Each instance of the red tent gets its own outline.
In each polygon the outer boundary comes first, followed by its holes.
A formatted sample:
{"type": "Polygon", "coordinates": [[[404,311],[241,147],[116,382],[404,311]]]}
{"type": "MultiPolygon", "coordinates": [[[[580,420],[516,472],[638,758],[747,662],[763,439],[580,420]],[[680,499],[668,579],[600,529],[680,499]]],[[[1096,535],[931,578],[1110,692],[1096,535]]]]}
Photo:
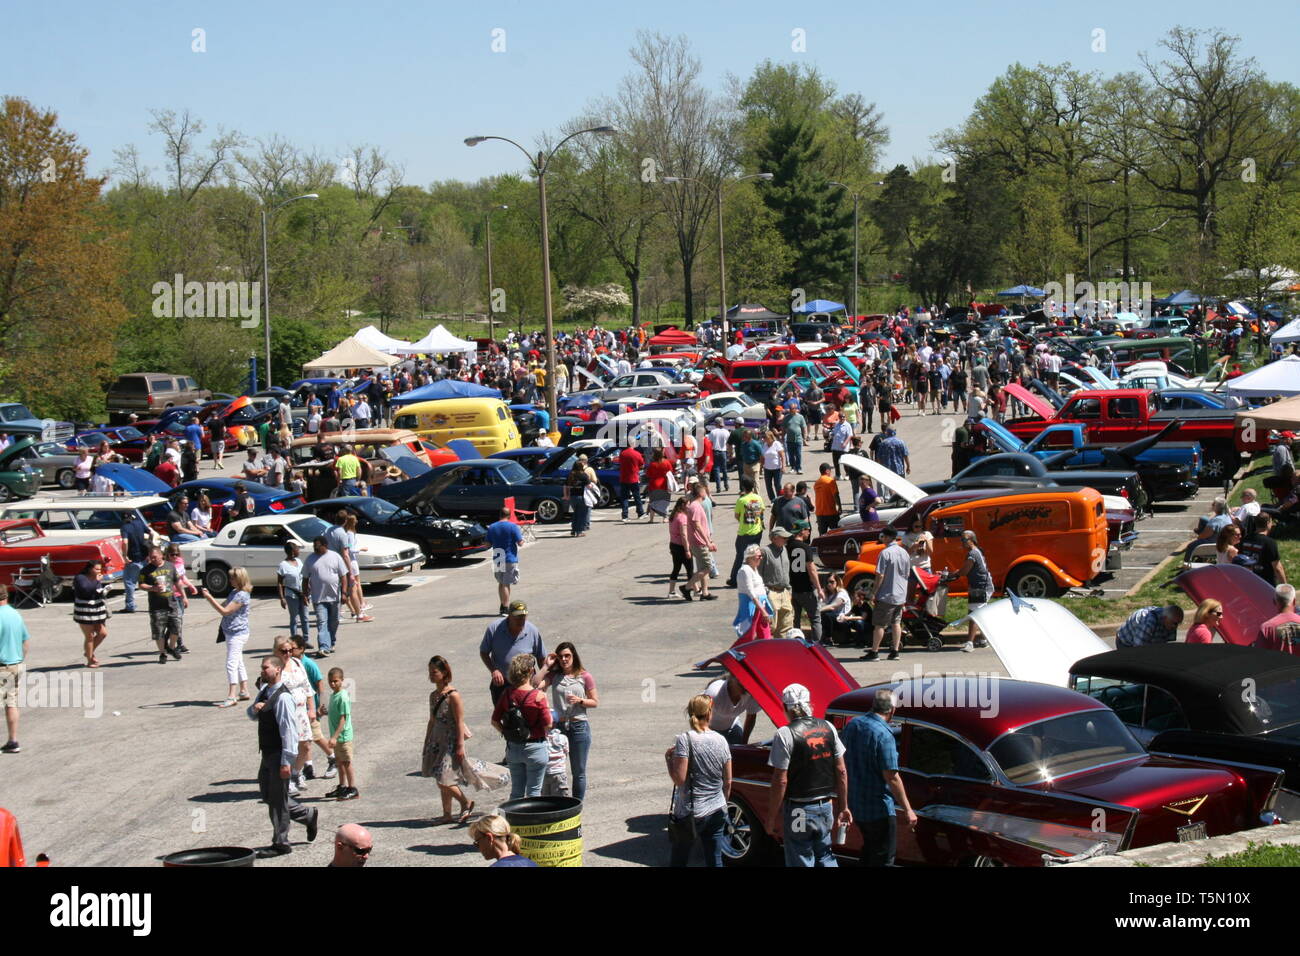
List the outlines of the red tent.
{"type": "Polygon", "coordinates": [[[673,327],[656,335],[649,339],[648,345],[654,347],[677,347],[698,344],[697,336],[673,327]]]}

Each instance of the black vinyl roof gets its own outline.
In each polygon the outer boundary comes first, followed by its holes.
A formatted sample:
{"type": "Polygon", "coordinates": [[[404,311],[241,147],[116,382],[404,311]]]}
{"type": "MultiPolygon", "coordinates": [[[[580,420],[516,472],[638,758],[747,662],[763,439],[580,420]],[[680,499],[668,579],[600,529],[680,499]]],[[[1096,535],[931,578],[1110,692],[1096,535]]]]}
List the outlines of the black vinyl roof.
{"type": "Polygon", "coordinates": [[[1080,676],[1102,677],[1155,685],[1171,693],[1179,702],[1193,728],[1252,735],[1269,729],[1252,709],[1243,688],[1248,686],[1263,687],[1280,682],[1300,679],[1300,659],[1280,652],[1226,644],[1191,644],[1172,642],[1131,648],[1122,648],[1082,659],[1071,666],[1071,673],[1080,676]]]}

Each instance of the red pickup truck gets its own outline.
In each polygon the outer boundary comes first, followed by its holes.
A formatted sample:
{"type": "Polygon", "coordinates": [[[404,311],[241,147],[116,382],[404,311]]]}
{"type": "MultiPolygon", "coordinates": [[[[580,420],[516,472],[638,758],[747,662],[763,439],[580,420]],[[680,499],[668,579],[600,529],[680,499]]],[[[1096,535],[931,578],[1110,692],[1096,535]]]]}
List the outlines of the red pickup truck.
{"type": "Polygon", "coordinates": [[[55,537],[48,536],[34,518],[0,520],[0,582],[11,587],[16,579],[31,581],[40,571],[42,558],[48,556],[51,569],[67,585],[80,572],[89,560],[104,562],[104,581],[120,580],[125,565],[121,537],[116,533],[106,534],[102,531],[67,532],[55,537]]]}
{"type": "Polygon", "coordinates": [[[1004,420],[1002,425],[1022,440],[1029,440],[1050,424],[1077,423],[1085,426],[1087,443],[1118,447],[1159,432],[1175,420],[1180,424],[1166,437],[1173,442],[1199,441],[1205,453],[1200,478],[1204,484],[1220,483],[1238,472],[1242,452],[1251,453],[1268,449],[1267,429],[1257,429],[1253,435],[1238,427],[1235,410],[1205,408],[1160,411],[1156,394],[1149,389],[1081,390],[1070,396],[1057,411],[1044,399],[1015,383],[1003,389],[1003,394],[1027,407],[1032,415],[1004,420]]]}

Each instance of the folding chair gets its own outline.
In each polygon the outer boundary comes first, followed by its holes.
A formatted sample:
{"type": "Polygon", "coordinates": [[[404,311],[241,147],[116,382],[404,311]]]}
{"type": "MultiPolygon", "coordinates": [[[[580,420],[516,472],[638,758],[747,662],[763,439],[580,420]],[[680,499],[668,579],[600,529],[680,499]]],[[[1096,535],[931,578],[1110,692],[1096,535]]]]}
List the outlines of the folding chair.
{"type": "Polygon", "coordinates": [[[51,569],[49,556],[41,556],[39,565],[20,567],[13,572],[11,586],[15,594],[14,606],[42,607],[56,600],[63,590],[63,582],[51,569]]]}
{"type": "Polygon", "coordinates": [[[503,506],[510,511],[509,520],[519,526],[526,541],[537,541],[533,526],[537,523],[536,511],[525,511],[516,509],[516,500],[514,496],[508,496],[503,501],[503,506]]]}
{"type": "Polygon", "coordinates": [[[1195,566],[1202,566],[1217,563],[1217,552],[1216,541],[1208,540],[1198,544],[1185,559],[1185,564],[1195,566]]]}

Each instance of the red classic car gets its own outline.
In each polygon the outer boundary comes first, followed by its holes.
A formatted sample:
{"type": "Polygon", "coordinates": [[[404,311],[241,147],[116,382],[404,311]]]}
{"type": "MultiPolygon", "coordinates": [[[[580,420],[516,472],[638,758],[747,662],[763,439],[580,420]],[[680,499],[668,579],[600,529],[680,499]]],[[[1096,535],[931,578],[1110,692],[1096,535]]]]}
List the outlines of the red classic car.
{"type": "Polygon", "coordinates": [[[48,557],[51,569],[65,584],[82,571],[88,560],[104,561],[106,580],[117,580],[121,575],[125,564],[122,549],[122,539],[117,532],[106,535],[103,531],[65,532],[54,538],[47,536],[35,519],[0,520],[0,582],[11,587],[16,579],[29,581],[39,574],[43,558],[48,557]]]}
{"type": "MultiPolygon", "coordinates": [[[[1271,811],[1281,783],[1281,771],[1250,765],[1148,754],[1109,707],[1089,697],[1063,688],[993,677],[944,676],[922,677],[861,688],[823,648],[802,641],[771,639],[734,647],[716,659],[742,683],[777,726],[787,723],[780,700],[781,689],[795,681],[810,689],[814,712],[842,729],[853,719],[870,713],[875,692],[888,686],[900,702],[892,725],[897,728],[900,773],[919,822],[915,830],[898,826],[897,862],[923,865],[1038,866],[1075,857],[1231,833],[1273,821],[1271,811]]],[[[762,744],[733,745],[733,785],[727,812],[734,829],[723,850],[729,866],[760,862],[780,838],[764,830],[770,782],[769,747],[762,744]]],[[[835,850],[842,858],[857,859],[861,850],[856,828],[851,828],[847,842],[835,850]]]]}

